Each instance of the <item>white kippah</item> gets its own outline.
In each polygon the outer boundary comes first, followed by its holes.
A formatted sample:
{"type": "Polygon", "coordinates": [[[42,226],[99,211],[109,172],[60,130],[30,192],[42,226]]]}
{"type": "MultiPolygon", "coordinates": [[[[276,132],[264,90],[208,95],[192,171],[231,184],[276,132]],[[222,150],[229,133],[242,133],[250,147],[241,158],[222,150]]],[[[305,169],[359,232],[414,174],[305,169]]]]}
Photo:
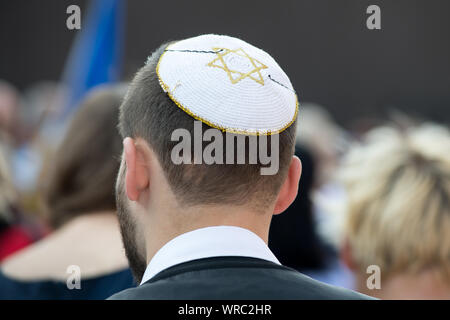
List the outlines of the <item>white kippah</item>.
{"type": "Polygon", "coordinates": [[[297,97],[289,79],[273,58],[265,52],[239,39],[227,36],[209,34],[187,39],[169,45],[161,56],[156,69],[162,88],[176,104],[180,108],[193,117],[212,127],[228,132],[243,134],[260,134],[265,135],[279,133],[291,125],[296,119],[298,107],[297,97]]]}

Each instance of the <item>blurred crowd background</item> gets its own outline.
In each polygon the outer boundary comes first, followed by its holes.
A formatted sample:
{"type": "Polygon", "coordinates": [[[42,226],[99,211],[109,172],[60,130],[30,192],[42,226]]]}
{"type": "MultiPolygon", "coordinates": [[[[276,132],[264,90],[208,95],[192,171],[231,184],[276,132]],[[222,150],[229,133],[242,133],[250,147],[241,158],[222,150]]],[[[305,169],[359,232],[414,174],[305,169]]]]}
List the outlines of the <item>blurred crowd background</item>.
{"type": "MultiPolygon", "coordinates": [[[[450,3],[446,1],[380,1],[382,30],[367,30],[366,25],[368,1],[261,1],[191,2],[96,0],[89,1],[61,0],[31,1],[0,1],[0,263],[5,263],[0,279],[0,297],[8,297],[10,287],[20,299],[22,292],[1,277],[28,282],[45,281],[62,282],[61,298],[76,297],[65,292],[65,271],[56,271],[39,260],[46,260],[44,241],[76,219],[94,212],[88,228],[119,246],[120,236],[112,231],[99,232],[94,226],[111,225],[102,215],[113,216],[115,208],[113,193],[115,176],[121,151],[114,120],[127,83],[153,50],[163,42],[208,33],[226,34],[244,39],[270,53],[286,71],[299,95],[300,107],[296,153],[302,160],[303,172],[297,201],[284,213],[274,218],[270,233],[269,245],[281,262],[319,280],[384,298],[450,298],[450,40],[450,3]],[[66,27],[67,7],[73,4],[81,7],[81,30],[70,30],[66,27]],[[383,289],[368,290],[366,280],[369,265],[377,265],[381,271],[383,289]],[[34,268],[51,269],[47,272],[20,272],[21,266],[34,268]]],[[[117,258],[110,268],[87,264],[89,279],[117,273],[116,286],[81,298],[103,298],[132,284],[123,258],[117,258]]],[[[74,238],[59,234],[61,244],[74,238]]],[[[88,257],[102,255],[105,251],[89,253],[88,257]]],[[[78,223],[71,231],[78,230],[83,224],[78,223]]]]}

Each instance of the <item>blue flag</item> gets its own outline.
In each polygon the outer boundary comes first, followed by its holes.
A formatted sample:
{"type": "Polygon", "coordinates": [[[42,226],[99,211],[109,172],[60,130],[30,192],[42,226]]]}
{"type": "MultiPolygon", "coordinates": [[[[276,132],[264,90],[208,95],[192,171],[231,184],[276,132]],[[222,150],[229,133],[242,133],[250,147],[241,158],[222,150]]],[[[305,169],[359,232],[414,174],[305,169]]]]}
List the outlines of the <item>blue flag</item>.
{"type": "Polygon", "coordinates": [[[69,56],[65,69],[63,77],[63,81],[68,90],[68,94],[67,99],[60,116],[66,118],[78,104],[88,90],[93,87],[100,84],[117,82],[119,80],[122,62],[123,44],[123,38],[125,25],[124,12],[125,7],[122,0],[92,0],[88,9],[87,16],[83,19],[83,10],[82,8],[81,30],[79,30],[69,56]]]}

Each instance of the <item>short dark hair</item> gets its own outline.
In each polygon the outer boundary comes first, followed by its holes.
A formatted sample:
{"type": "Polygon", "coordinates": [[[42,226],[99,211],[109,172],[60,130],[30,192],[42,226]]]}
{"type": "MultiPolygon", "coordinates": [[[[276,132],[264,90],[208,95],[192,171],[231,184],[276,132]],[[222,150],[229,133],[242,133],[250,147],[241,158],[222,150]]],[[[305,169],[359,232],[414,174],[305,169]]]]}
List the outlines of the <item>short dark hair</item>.
{"type": "Polygon", "coordinates": [[[54,157],[49,165],[47,178],[44,182],[43,190],[44,212],[48,221],[52,227],[57,228],[77,216],[97,211],[115,211],[114,185],[120,162],[120,157],[122,149],[122,140],[117,130],[119,108],[126,91],[125,86],[103,86],[93,90],[82,102],[70,124],[67,132],[54,157]]]}
{"type": "MultiPolygon", "coordinates": [[[[260,170],[262,166],[259,162],[255,164],[174,164],[171,160],[171,150],[178,143],[170,140],[173,131],[180,128],[188,130],[193,138],[195,119],[178,107],[162,89],[156,71],[157,64],[168,43],[157,49],[149,58],[145,66],[138,71],[130,85],[128,91],[120,109],[119,129],[123,137],[141,138],[145,140],[156,154],[171,188],[182,204],[190,205],[207,204],[222,204],[227,203],[241,205],[253,200],[264,207],[268,201],[274,200],[286,176],[294,150],[296,122],[279,134],[279,170],[277,174],[270,176],[261,175],[260,170]]],[[[211,127],[202,123],[203,132],[211,127]]],[[[248,158],[248,141],[246,137],[246,157],[248,158]]],[[[224,144],[225,146],[225,136],[222,131],[224,144]]]]}

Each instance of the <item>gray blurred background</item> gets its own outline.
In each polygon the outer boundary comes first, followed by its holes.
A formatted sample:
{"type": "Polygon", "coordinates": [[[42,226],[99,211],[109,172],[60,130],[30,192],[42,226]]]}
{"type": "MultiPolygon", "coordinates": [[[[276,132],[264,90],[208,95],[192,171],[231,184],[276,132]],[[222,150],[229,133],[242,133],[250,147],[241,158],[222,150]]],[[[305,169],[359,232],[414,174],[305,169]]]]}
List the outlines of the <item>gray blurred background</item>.
{"type": "MultiPolygon", "coordinates": [[[[269,52],[287,72],[302,101],[315,102],[327,108],[339,124],[346,126],[355,125],[353,120],[383,116],[396,109],[418,117],[447,122],[450,118],[450,2],[445,0],[423,1],[414,0],[378,1],[353,0],[275,1],[266,0],[252,1],[154,1],[134,0],[126,2],[126,29],[122,79],[129,79],[152,51],[163,42],[208,33],[226,34],[239,37],[269,52]],[[366,9],[371,3],[381,7],[381,30],[367,30],[366,25],[366,9]]],[[[82,24],[88,1],[62,0],[0,0],[0,76],[22,90],[36,82],[44,80],[59,80],[73,40],[78,31],[66,29],[66,7],[71,4],[78,4],[82,11],[82,24]]]]}

